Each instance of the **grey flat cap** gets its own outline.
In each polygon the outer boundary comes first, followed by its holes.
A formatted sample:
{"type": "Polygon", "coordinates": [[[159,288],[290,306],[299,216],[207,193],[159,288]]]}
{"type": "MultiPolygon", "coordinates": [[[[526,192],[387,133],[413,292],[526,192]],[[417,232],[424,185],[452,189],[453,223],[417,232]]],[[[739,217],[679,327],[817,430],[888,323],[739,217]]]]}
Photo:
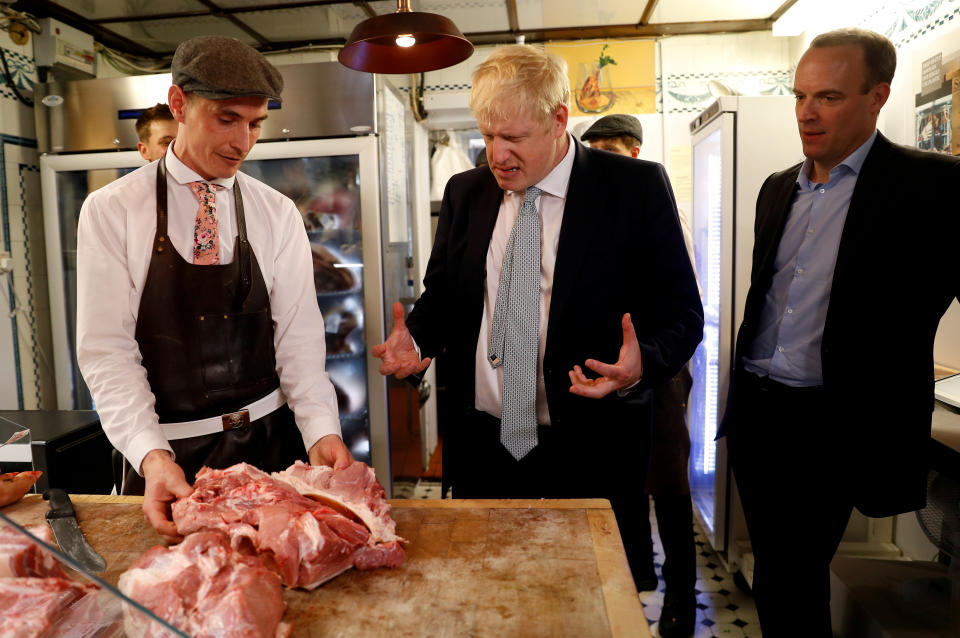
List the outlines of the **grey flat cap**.
{"type": "Polygon", "coordinates": [[[592,124],[581,136],[582,142],[587,142],[593,139],[612,137],[627,135],[634,137],[638,143],[642,144],[642,127],[640,122],[634,116],[623,114],[613,114],[601,118],[592,124]]]}
{"type": "Polygon", "coordinates": [[[182,42],[177,48],[173,57],[171,71],[173,83],[181,87],[184,92],[192,92],[208,99],[218,100],[238,97],[257,96],[279,101],[283,86],[283,78],[277,69],[257,50],[237,39],[218,36],[198,36],[182,42]]]}

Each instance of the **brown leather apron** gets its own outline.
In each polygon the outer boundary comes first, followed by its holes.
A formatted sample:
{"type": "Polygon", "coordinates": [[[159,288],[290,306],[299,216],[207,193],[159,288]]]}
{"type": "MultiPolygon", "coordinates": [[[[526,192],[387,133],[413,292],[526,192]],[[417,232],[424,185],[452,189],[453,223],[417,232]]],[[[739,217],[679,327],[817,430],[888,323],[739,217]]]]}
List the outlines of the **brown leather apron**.
{"type": "MultiPolygon", "coordinates": [[[[157,226],[149,268],[140,303],[135,334],[150,387],[156,399],[155,408],[161,423],[192,421],[234,412],[279,388],[274,349],[274,331],[269,297],[259,265],[247,238],[239,179],[234,184],[238,231],[232,263],[201,266],[185,261],[171,244],[167,232],[167,197],[165,159],[160,160],[157,171],[157,226]]],[[[285,405],[262,419],[218,432],[169,442],[190,484],[201,466],[221,468],[245,461],[265,471],[281,471],[298,459],[307,460],[306,450],[290,409],[285,405]]],[[[143,494],[144,482],[135,469],[128,467],[123,488],[123,494],[143,494]]]]}

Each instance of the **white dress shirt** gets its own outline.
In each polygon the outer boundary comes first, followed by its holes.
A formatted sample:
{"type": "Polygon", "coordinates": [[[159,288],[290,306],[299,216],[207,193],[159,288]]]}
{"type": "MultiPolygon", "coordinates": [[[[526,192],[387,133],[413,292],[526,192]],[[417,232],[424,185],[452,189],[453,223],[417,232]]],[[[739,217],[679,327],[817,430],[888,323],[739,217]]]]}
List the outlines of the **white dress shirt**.
{"type": "MultiPolygon", "coordinates": [[[[137,315],[151,257],[156,228],[156,161],[90,194],[81,208],[77,234],[77,354],[79,366],[93,397],[105,433],[116,448],[139,470],[143,457],[154,448],[172,451],[161,429],[135,335],[137,315]]],[[[341,433],[335,392],[325,368],[325,329],[316,298],[311,251],[300,213],[288,197],[240,172],[233,178],[211,180],[225,188],[216,192],[220,264],[232,262],[237,228],[233,191],[235,178],[241,182],[248,239],[258,262],[270,298],[277,366],[281,387],[294,414],[307,449],[325,435],[341,433]]],[[[193,235],[198,202],[187,183],[203,179],[176,157],[174,141],[166,152],[169,240],[182,258],[192,262],[193,235]]]]}
{"type": "MultiPolygon", "coordinates": [[[[535,201],[541,222],[541,256],[540,311],[536,401],[538,424],[547,425],[551,423],[546,397],[543,373],[543,362],[555,264],[561,226],[576,144],[568,135],[568,150],[564,157],[545,178],[535,185],[543,192],[535,201]]],[[[505,191],[486,257],[486,276],[483,312],[475,362],[475,408],[500,418],[502,410],[502,366],[493,370],[488,358],[488,344],[506,246],[524,197],[523,191],[505,191]]]]}

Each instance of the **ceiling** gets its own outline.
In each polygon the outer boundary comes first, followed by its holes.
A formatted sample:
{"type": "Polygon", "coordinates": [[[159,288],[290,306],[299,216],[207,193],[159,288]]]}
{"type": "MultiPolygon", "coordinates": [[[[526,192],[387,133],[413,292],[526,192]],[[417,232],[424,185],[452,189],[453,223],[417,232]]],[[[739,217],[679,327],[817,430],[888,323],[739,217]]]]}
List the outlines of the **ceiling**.
{"type": "MultiPolygon", "coordinates": [[[[19,0],[10,6],[38,18],[51,17],[93,35],[101,44],[130,55],[152,58],[169,57],[181,41],[197,35],[219,35],[235,37],[265,52],[312,46],[335,46],[344,44],[352,29],[363,19],[396,11],[397,0],[19,0]]],[[[409,0],[412,10],[441,14],[451,19],[474,45],[514,42],[522,34],[527,42],[583,38],[650,37],[679,34],[765,30],[797,0],[409,0]]]]}

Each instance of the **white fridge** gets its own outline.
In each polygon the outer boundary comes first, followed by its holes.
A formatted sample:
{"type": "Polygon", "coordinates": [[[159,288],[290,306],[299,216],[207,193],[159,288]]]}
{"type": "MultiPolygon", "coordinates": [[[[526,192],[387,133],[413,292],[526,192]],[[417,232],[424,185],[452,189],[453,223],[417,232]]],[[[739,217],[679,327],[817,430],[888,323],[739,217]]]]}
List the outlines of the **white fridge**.
{"type": "MultiPolygon", "coordinates": [[[[355,458],[373,466],[386,490],[391,491],[388,387],[368,349],[385,339],[386,318],[394,301],[412,298],[411,191],[409,181],[408,109],[398,93],[371,75],[352,71],[334,62],[279,67],[286,84],[283,105],[271,102],[261,137],[240,169],[289,196],[300,210],[313,252],[317,299],[325,321],[327,351],[325,365],[336,390],[343,437],[355,458]]],[[[87,194],[145,164],[136,151],[119,149],[136,147],[133,123],[143,109],[166,100],[169,74],[39,85],[37,116],[49,286],[58,409],[96,409],[76,365],[76,229],[80,207],[87,194]],[[64,98],[60,110],[40,105],[43,97],[54,93],[64,98]],[[102,118],[91,121],[91,112],[102,118]]]]}
{"type": "Polygon", "coordinates": [[[737,564],[736,542],[747,537],[727,460],[725,440],[715,441],[719,420],[724,411],[733,361],[736,332],[741,322],[750,279],[756,197],[766,177],[803,159],[793,107],[794,96],[722,96],[691,122],[693,178],[693,205],[692,226],[697,274],[702,291],[704,311],[704,338],[694,354],[692,369],[694,381],[688,404],[688,421],[691,439],[690,480],[695,514],[713,548],[726,560],[737,564]]]}

